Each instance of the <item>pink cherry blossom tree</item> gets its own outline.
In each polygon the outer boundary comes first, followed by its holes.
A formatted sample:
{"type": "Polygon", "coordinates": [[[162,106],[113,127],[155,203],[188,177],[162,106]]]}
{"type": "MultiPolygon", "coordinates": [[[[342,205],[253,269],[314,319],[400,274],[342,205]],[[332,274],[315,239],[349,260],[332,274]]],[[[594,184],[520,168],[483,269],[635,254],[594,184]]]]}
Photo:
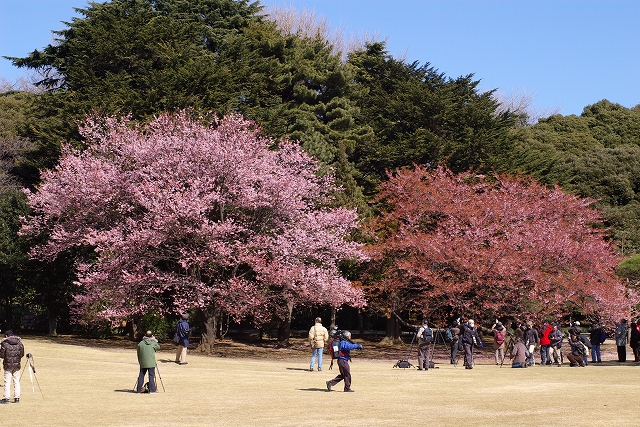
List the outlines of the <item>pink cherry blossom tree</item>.
{"type": "Polygon", "coordinates": [[[24,234],[48,234],[48,242],[34,249],[33,257],[51,258],[68,249],[80,247],[92,255],[77,262],[78,281],[83,291],[75,297],[75,313],[80,321],[118,321],[153,310],[176,313],[193,308],[201,310],[205,320],[201,349],[209,352],[214,342],[217,315],[222,309],[238,320],[250,316],[258,323],[276,316],[288,323],[295,305],[318,304],[363,306],[363,294],[339,274],[338,263],[345,259],[365,259],[360,245],[346,238],[357,223],[356,211],[329,207],[335,189],[331,175],[318,176],[319,164],[293,143],[284,140],[277,143],[261,135],[255,124],[234,114],[207,125],[203,119],[192,120],[186,112],[161,115],[146,126],[123,118],[91,116],[80,129],[88,145],[84,151],[65,146],[57,169],[43,173],[42,182],[36,192],[26,192],[33,214],[23,225],[24,234]]]}
{"type": "Polygon", "coordinates": [[[562,316],[579,310],[585,314],[597,313],[607,320],[629,315],[630,305],[626,290],[614,271],[620,259],[606,238],[599,212],[591,207],[592,201],[564,193],[558,188],[550,189],[530,180],[505,176],[485,177],[468,174],[456,175],[442,168],[431,170],[418,166],[413,169],[401,170],[383,185],[378,198],[383,210],[370,226],[378,239],[367,248],[372,260],[364,282],[369,305],[391,318],[389,313],[412,310],[442,321],[449,315],[467,313],[491,319],[497,316],[522,316],[536,320],[562,316]]]}

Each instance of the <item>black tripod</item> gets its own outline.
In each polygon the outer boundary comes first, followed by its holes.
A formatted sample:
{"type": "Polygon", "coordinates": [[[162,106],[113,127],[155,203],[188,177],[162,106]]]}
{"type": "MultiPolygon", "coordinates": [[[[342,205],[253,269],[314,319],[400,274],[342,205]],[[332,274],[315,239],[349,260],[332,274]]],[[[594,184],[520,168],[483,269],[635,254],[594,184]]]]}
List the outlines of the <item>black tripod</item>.
{"type": "Polygon", "coordinates": [[[27,361],[22,371],[21,378],[24,373],[24,370],[28,368],[29,372],[29,375],[31,382],[33,394],[36,395],[35,391],[34,382],[35,378],[35,384],[37,384],[43,398],[44,398],[41,388],[35,374],[36,372],[32,354],[27,352],[26,357],[27,361]]]}
{"type": "Polygon", "coordinates": [[[417,332],[412,334],[412,338],[409,349],[407,353],[407,355],[405,359],[401,359],[392,367],[395,368],[400,368],[405,369],[415,367],[408,360],[412,350],[413,344],[417,335],[417,332]]]}
{"type": "MultiPolygon", "coordinates": [[[[443,345],[445,353],[448,354],[451,348],[451,344],[447,342],[444,335],[446,330],[447,329],[437,328],[433,331],[435,331],[433,340],[431,344],[429,360],[428,362],[430,368],[435,368],[435,365],[433,361],[434,351],[435,353],[435,347],[439,342],[443,345]]],[[[456,359],[456,366],[457,364],[457,357],[456,359]]]]}
{"type": "MultiPolygon", "coordinates": [[[[160,370],[158,369],[158,365],[156,362],[156,368],[153,372],[154,379],[157,372],[158,378],[160,378],[160,383],[162,386],[162,390],[165,394],[167,392],[164,388],[164,384],[162,381],[162,375],[160,375],[160,370]]],[[[133,386],[133,391],[137,392],[138,390],[138,379],[136,379],[136,381],[134,385],[133,386]]],[[[158,387],[158,383],[156,381],[156,388],[158,387]]],[[[143,389],[144,391],[144,387],[143,385],[143,389]]],[[[149,383],[145,384],[148,385],[149,383]]]]}

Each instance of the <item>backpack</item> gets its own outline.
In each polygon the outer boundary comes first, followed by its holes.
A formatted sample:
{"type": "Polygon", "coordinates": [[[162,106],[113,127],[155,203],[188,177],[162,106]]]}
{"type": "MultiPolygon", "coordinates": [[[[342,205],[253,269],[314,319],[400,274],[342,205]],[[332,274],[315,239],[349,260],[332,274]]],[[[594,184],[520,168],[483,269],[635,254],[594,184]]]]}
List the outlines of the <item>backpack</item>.
{"type": "Polygon", "coordinates": [[[600,342],[601,344],[605,342],[606,338],[606,334],[604,330],[601,330],[600,338],[600,342]]]}
{"type": "Polygon", "coordinates": [[[340,339],[338,338],[334,338],[331,342],[329,346],[329,352],[332,360],[335,359],[339,358],[340,352],[340,339]]]}
{"type": "Polygon", "coordinates": [[[433,333],[431,328],[427,327],[428,328],[424,328],[423,332],[422,337],[423,342],[430,343],[433,341],[433,333]]]}
{"type": "Polygon", "coordinates": [[[448,343],[452,342],[454,338],[453,335],[451,328],[448,328],[445,333],[445,341],[448,343]]]}
{"type": "Polygon", "coordinates": [[[500,331],[496,329],[495,332],[496,332],[495,339],[496,343],[499,345],[503,344],[505,341],[504,329],[500,331]]]}

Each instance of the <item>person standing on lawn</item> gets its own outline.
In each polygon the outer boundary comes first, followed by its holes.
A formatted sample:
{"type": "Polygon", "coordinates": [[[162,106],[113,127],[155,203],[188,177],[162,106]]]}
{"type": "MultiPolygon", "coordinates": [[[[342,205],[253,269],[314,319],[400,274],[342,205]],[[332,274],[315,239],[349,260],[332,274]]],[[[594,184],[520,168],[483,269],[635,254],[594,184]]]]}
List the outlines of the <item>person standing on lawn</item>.
{"type": "Polygon", "coordinates": [[[156,359],[155,354],[160,348],[157,340],[153,335],[152,331],[148,330],[142,340],[138,345],[137,350],[137,356],[140,367],[139,377],[136,390],[138,393],[147,392],[143,390],[143,386],[145,375],[148,371],[149,381],[149,393],[155,393],[157,389],[155,378],[156,359]]]}
{"type": "Polygon", "coordinates": [[[323,351],[325,343],[329,341],[329,335],[327,329],[322,324],[322,318],[316,317],[314,326],[310,329],[308,337],[312,352],[309,371],[314,371],[316,356],[318,360],[318,372],[322,371],[323,359],[323,351]]]}

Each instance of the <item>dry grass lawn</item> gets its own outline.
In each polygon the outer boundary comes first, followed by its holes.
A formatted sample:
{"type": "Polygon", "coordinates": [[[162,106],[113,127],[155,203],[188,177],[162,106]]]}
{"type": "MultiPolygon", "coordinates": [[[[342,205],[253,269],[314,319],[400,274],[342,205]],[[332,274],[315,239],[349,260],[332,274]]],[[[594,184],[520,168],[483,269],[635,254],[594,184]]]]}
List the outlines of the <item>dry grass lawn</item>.
{"type": "Polygon", "coordinates": [[[437,364],[438,368],[424,372],[391,368],[396,360],[367,360],[367,352],[354,352],[352,367],[354,393],[343,393],[341,383],[331,392],[326,391],[325,382],[337,374],[337,367],[330,371],[327,356],[323,372],[308,372],[308,358],[296,354],[291,360],[260,358],[237,358],[188,354],[188,366],[179,366],[173,363],[173,346],[165,344],[158,356],[158,366],[166,391],[153,394],[136,394],[131,391],[138,373],[134,342],[130,348],[100,348],[54,342],[44,339],[24,338],[26,351],[32,353],[41,394],[37,384],[33,393],[29,376],[26,371],[21,382],[23,389],[21,403],[0,406],[3,424],[21,426],[299,426],[322,426],[530,426],[538,423],[549,426],[638,426],[637,399],[640,394],[639,365],[632,363],[607,362],[582,368],[536,366],[528,369],[501,368],[483,360],[472,371],[446,364],[437,364]]]}

